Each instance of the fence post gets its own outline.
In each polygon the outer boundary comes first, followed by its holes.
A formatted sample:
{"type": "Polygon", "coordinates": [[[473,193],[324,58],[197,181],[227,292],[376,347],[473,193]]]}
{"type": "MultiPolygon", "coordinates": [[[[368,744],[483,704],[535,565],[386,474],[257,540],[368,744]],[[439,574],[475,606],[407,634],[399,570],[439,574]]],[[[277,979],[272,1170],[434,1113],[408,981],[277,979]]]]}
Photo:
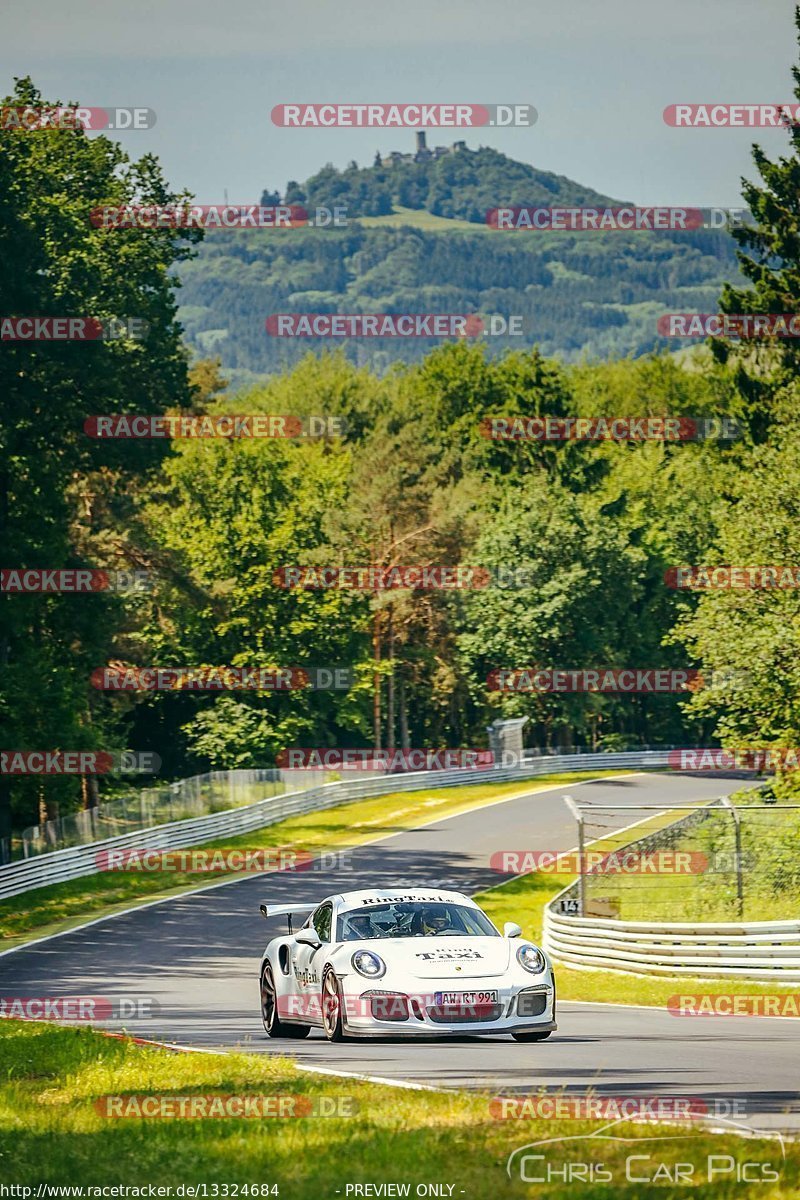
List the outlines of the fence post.
{"type": "Polygon", "coordinates": [[[579,870],[579,900],[580,914],[583,918],[586,914],[586,891],[584,849],[584,822],[583,815],[571,796],[566,795],[562,798],[576,820],[578,836],[579,870]]]}
{"type": "Polygon", "coordinates": [[[734,822],[737,889],[738,917],[741,921],[743,918],[744,901],[743,886],[742,844],[741,833],[741,819],[737,810],[728,797],[723,797],[721,805],[730,811],[734,822]]]}

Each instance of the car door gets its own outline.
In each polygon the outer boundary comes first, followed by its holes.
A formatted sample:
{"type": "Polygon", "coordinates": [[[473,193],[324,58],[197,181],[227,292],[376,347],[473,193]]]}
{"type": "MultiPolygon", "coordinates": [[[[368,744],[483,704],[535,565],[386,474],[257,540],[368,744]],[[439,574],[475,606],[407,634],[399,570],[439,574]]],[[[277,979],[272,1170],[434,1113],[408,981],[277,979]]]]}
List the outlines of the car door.
{"type": "Polygon", "coordinates": [[[320,944],[318,948],[295,942],[292,965],[296,995],[303,997],[302,1008],[308,1011],[308,1015],[320,1019],[319,1002],[321,986],[322,965],[330,947],[333,910],[331,901],[327,901],[320,905],[312,914],[302,931],[313,931],[320,944]]]}

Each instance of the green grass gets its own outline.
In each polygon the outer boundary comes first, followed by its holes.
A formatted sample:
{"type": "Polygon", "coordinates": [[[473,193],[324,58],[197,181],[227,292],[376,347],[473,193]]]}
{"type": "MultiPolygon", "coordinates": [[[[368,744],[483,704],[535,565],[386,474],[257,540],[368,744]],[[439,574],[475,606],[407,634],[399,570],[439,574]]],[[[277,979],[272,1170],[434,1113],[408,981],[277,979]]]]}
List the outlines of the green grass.
{"type": "MultiPolygon", "coordinates": [[[[777,1181],[758,1185],[761,1200],[790,1200],[800,1189],[800,1143],[787,1143],[785,1161],[777,1141],[710,1134],[696,1127],[628,1123],[615,1127],[614,1135],[631,1141],[562,1144],[543,1148],[555,1168],[568,1161],[602,1162],[613,1174],[615,1186],[567,1183],[531,1185],[506,1177],[506,1161],[511,1151],[539,1139],[572,1137],[597,1131],[599,1123],[583,1120],[493,1119],[489,1095],[402,1090],[351,1079],[303,1073],[287,1060],[270,1056],[177,1054],[123,1040],[111,1040],[91,1030],[5,1020],[0,1023],[0,1183],[18,1185],[146,1186],[277,1184],[283,1200],[331,1200],[349,1184],[410,1183],[444,1183],[453,1185],[453,1197],[477,1200],[543,1195],[554,1200],[630,1198],[677,1195],[672,1189],[626,1182],[625,1161],[630,1154],[652,1155],[651,1173],[657,1162],[695,1164],[699,1185],[686,1191],[700,1200],[728,1200],[743,1194],[732,1173],[707,1183],[707,1156],[728,1154],[737,1162],[768,1164],[780,1175],[777,1181]],[[346,1104],[352,1115],[331,1117],[178,1119],[105,1118],[96,1106],[106,1096],[240,1095],[301,1097],[307,1104],[346,1104]]],[[[549,1055],[550,1047],[520,1047],[521,1056],[549,1055]]]]}
{"type": "MultiPolygon", "coordinates": [[[[594,773],[570,773],[539,778],[528,785],[517,782],[498,785],[482,784],[412,793],[401,792],[307,814],[242,836],[203,844],[207,847],[240,848],[291,846],[317,852],[363,844],[470,808],[541,787],[573,783],[595,777],[594,773]]],[[[7,949],[39,936],[66,930],[89,919],[203,886],[205,878],[195,873],[133,874],[112,872],[43,888],[0,902],[0,946],[7,949]]],[[[563,999],[664,1006],[673,995],[714,990],[735,994],[783,993],[788,985],[676,978],[655,978],[602,970],[578,971],[557,965],[559,996],[563,999]]],[[[541,941],[543,909],[575,876],[532,872],[475,897],[496,924],[512,920],[520,923],[526,936],[541,941]]],[[[636,827],[637,838],[664,826],[674,819],[674,813],[655,814],[636,827]]],[[[613,834],[594,844],[612,850],[630,842],[633,832],[613,834]]],[[[219,874],[206,882],[219,882],[219,874]]],[[[663,883],[672,877],[658,876],[663,883]]]]}
{"type": "MultiPolygon", "coordinates": [[[[602,874],[587,878],[587,898],[600,897],[611,902],[616,916],[623,920],[694,922],[700,912],[704,921],[735,921],[792,920],[800,918],[800,810],[780,810],[751,800],[744,792],[737,807],[741,823],[743,863],[742,879],[743,905],[740,914],[735,866],[736,845],[731,811],[716,809],[699,825],[677,834],[662,848],[701,856],[691,873],[635,874],[602,874]]],[[[641,827],[644,834],[659,826],[649,822],[641,827]]],[[[668,822],[674,820],[677,814],[673,809],[668,822]]]]}
{"type": "MultiPolygon", "coordinates": [[[[313,812],[286,820],[257,831],[201,844],[208,848],[250,849],[289,846],[314,852],[359,845],[474,807],[542,787],[572,783],[596,777],[597,772],[551,774],[527,782],[519,781],[503,784],[476,784],[411,793],[400,792],[313,812]]],[[[10,948],[36,936],[41,936],[71,928],[87,919],[104,916],[131,906],[218,882],[223,875],[206,876],[189,872],[151,873],[108,872],[41,888],[0,902],[0,948],[10,948]]]]}
{"type": "MultiPolygon", "coordinates": [[[[563,999],[664,1007],[673,995],[713,992],[740,995],[785,995],[787,987],[800,992],[798,984],[760,983],[733,979],[717,980],[671,977],[658,978],[604,970],[575,970],[556,963],[558,995],[563,999]]],[[[561,875],[533,872],[518,877],[474,897],[497,926],[514,920],[522,926],[524,935],[537,942],[541,942],[544,907],[576,877],[570,873],[561,875]]],[[[592,847],[611,851],[629,843],[633,837],[642,837],[670,823],[675,818],[673,813],[656,814],[637,826],[636,831],[620,832],[592,842],[592,847]]],[[[650,879],[649,885],[670,888],[673,876],[661,875],[650,879]]],[[[692,919],[700,912],[708,919],[706,906],[695,908],[692,919]]],[[[663,916],[663,905],[658,903],[659,919],[670,919],[663,916]]],[[[603,895],[607,894],[606,883],[612,879],[604,876],[603,895]]],[[[793,912],[798,917],[798,903],[795,897],[793,912]]]]}
{"type": "Polygon", "coordinates": [[[440,217],[425,210],[412,209],[401,206],[394,206],[393,212],[382,216],[353,218],[353,222],[368,227],[398,228],[402,227],[415,228],[431,232],[478,232],[485,231],[492,232],[487,225],[456,218],[452,219],[440,217]]]}

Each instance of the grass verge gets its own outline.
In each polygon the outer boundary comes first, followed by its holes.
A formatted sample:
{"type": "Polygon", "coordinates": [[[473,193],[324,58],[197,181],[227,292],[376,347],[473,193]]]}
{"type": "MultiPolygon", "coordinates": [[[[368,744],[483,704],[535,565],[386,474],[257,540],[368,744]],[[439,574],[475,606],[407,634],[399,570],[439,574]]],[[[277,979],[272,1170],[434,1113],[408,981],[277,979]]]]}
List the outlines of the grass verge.
{"type": "MultiPolygon", "coordinates": [[[[0,1021],[0,1181],[20,1187],[42,1185],[96,1187],[120,1185],[169,1187],[174,1191],[206,1185],[205,1196],[277,1195],[287,1200],[345,1200],[348,1184],[408,1184],[412,1198],[418,1185],[447,1185],[441,1195],[467,1200],[495,1200],[499,1196],[545,1195],[550,1200],[574,1200],[577,1187],[586,1198],[672,1196],[685,1193],[704,1200],[725,1200],[742,1194],[737,1177],[746,1161],[762,1200],[788,1200],[800,1190],[800,1143],[785,1143],[785,1159],[777,1140],[711,1134],[699,1127],[627,1122],[613,1128],[614,1139],[550,1144],[530,1151],[545,1158],[525,1163],[527,1176],[562,1171],[551,1184],[521,1182],[518,1154],[509,1179],[505,1167],[510,1154],[527,1143],[595,1134],[604,1123],[565,1119],[495,1119],[488,1095],[403,1090],[356,1080],[303,1073],[285,1059],[269,1056],[176,1054],[124,1040],[111,1040],[93,1031],[4,1019],[0,1021]],[[166,1097],[177,1112],[180,1097],[234,1096],[283,1097],[284,1111],[343,1106],[351,1115],[256,1118],[106,1117],[108,1097],[166,1097]],[[602,1164],[606,1181],[564,1181],[564,1163],[602,1164]],[[680,1163],[691,1165],[693,1186],[674,1190],[666,1185],[680,1163]]],[[[112,1111],[135,1111],[133,1102],[112,1100],[112,1111]]],[[[540,1056],[549,1046],[520,1047],[520,1054],[540,1056]]]]}
{"type": "MultiPolygon", "coordinates": [[[[787,987],[800,992],[797,984],[759,983],[733,979],[716,980],[676,977],[661,978],[620,973],[601,969],[581,971],[556,964],[559,999],[664,1007],[677,994],[716,993],[786,997],[787,987]]],[[[524,935],[537,942],[541,942],[544,907],[576,877],[571,874],[551,874],[534,870],[473,897],[500,928],[505,921],[515,921],[522,926],[524,935]]],[[[608,835],[591,843],[593,849],[612,851],[665,826],[675,819],[674,812],[656,814],[637,825],[636,830],[608,835]]],[[[671,876],[656,876],[659,881],[670,880],[671,876]]],[[[800,1017],[800,1000],[796,1016],[800,1017]]]]}
{"type": "Polygon", "coordinates": [[[705,921],[795,920],[800,914],[800,810],[783,810],[752,801],[744,792],[736,806],[741,830],[742,864],[742,908],[740,916],[737,888],[735,827],[729,810],[715,809],[696,827],[676,834],[669,849],[697,856],[705,865],[693,873],[661,875],[656,880],[643,876],[606,875],[599,881],[604,897],[616,903],[621,920],[658,920],[693,922],[701,912],[705,921]]]}
{"type": "MultiPolygon", "coordinates": [[[[342,805],[292,818],[250,833],[203,843],[203,848],[248,849],[290,846],[317,854],[338,848],[361,845],[465,810],[525,792],[595,778],[598,772],[571,772],[537,778],[529,783],[477,784],[412,792],[401,792],[342,805]]],[[[224,876],[216,872],[211,879],[192,872],[149,873],[112,871],[48,886],[0,902],[0,949],[11,948],[33,938],[67,930],[89,919],[109,915],[130,907],[217,882],[224,876]]]]}

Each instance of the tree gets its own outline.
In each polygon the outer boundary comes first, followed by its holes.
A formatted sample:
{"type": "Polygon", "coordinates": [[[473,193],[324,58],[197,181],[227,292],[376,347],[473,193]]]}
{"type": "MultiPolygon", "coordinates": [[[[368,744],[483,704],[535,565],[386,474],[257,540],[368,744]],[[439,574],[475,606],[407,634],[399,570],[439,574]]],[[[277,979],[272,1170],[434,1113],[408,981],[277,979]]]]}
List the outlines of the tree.
{"type": "Polygon", "coordinates": [[[528,716],[531,722],[530,735],[540,744],[570,744],[574,735],[588,740],[599,716],[620,723],[631,703],[596,694],[549,694],[489,690],[488,679],[499,670],[641,666],[630,643],[646,566],[645,556],[627,541],[624,527],[610,518],[601,519],[594,506],[538,472],[507,486],[496,509],[487,515],[485,530],[473,550],[477,560],[492,571],[493,585],[465,595],[459,625],[458,645],[475,697],[486,697],[494,716],[528,716]]]}
{"type": "MultiPolygon", "coordinates": [[[[793,587],[755,587],[702,591],[694,608],[686,604],[675,634],[702,664],[703,672],[718,683],[695,694],[689,710],[714,718],[716,735],[729,748],[774,746],[788,749],[800,746],[800,591],[793,587]]],[[[784,444],[757,447],[744,470],[738,472],[731,484],[732,496],[718,503],[717,521],[719,533],[710,558],[711,562],[746,567],[777,565],[791,571],[800,560],[800,455],[794,437],[784,444]]]]}
{"type": "MultiPolygon", "coordinates": [[[[125,508],[129,480],[165,454],[163,443],[99,442],[84,434],[83,423],[91,415],[117,412],[157,413],[189,402],[185,352],[180,341],[171,267],[185,256],[198,233],[93,228],[89,215],[96,205],[174,202],[152,155],[134,163],[106,136],[87,138],[82,130],[0,131],[0,313],[10,316],[137,318],[148,324],[144,342],[125,337],[81,342],[6,341],[0,359],[0,530],[9,567],[129,566],[124,550],[96,524],[96,507],[107,515],[125,508]]],[[[120,619],[120,601],[106,596],[5,595],[0,660],[3,665],[3,745],[41,749],[105,748],[125,737],[97,717],[89,683],[90,671],[103,663],[112,632],[120,619]]],[[[18,779],[10,789],[7,778],[0,781],[0,841],[9,834],[12,810],[24,824],[34,820],[48,797],[79,804],[78,781],[18,779]]],[[[22,79],[0,106],[48,107],[30,79],[22,79]]]]}
{"type": "MultiPolygon", "coordinates": [[[[750,287],[724,286],[719,309],[726,313],[761,314],[783,314],[800,312],[800,125],[786,115],[786,127],[791,153],[772,162],[758,145],[753,146],[752,157],[763,184],[742,180],[743,197],[753,220],[731,230],[741,249],[737,254],[740,270],[750,287]]],[[[768,438],[773,423],[797,420],[798,398],[797,377],[800,364],[800,342],[795,338],[766,339],[750,336],[734,342],[717,338],[711,345],[719,361],[732,360],[738,368],[737,383],[749,402],[751,426],[760,440],[768,438]]],[[[800,66],[792,67],[795,98],[800,102],[800,66]]],[[[800,42],[800,6],[795,8],[795,22],[800,42]]]]}

